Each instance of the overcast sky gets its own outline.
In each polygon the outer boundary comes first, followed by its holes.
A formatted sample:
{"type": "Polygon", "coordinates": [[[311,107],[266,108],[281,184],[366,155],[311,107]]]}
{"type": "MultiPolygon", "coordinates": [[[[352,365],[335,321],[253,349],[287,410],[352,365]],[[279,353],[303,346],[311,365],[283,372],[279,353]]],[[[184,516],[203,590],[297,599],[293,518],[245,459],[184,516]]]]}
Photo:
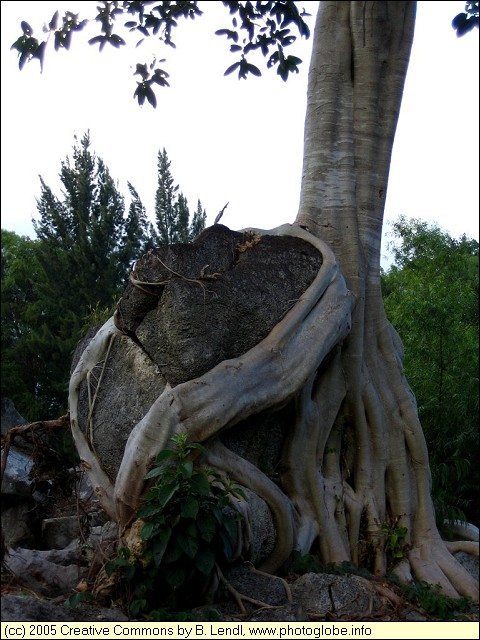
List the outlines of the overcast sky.
{"type": "MultiPolygon", "coordinates": [[[[170,74],[170,88],[157,90],[158,105],[155,110],[147,103],[141,108],[132,97],[136,84],[131,74],[137,62],[150,62],[151,46],[99,52],[79,33],[68,53],[48,47],[43,75],[36,60],[19,72],[16,52],[9,47],[20,34],[20,20],[27,20],[39,37],[43,23],[49,21],[56,9],[79,11],[82,18],[95,10],[95,2],[31,2],[1,1],[2,188],[1,192],[2,228],[35,238],[31,218],[37,216],[36,199],[40,193],[39,175],[60,196],[59,172],[61,160],[71,153],[75,138],[90,130],[93,151],[104,160],[123,195],[127,195],[127,179],[134,185],[149,213],[153,216],[158,150],[165,148],[171,161],[171,169],[193,212],[199,198],[207,211],[207,224],[211,224],[220,209],[229,201],[222,222],[233,229],[251,226],[267,229],[295,219],[299,202],[307,76],[312,39],[300,41],[292,53],[304,59],[301,72],[285,83],[274,72],[265,70],[262,77],[240,82],[235,74],[223,78],[224,70],[235,61],[223,38],[212,35],[216,28],[229,25],[230,17],[221,2],[199,3],[206,13],[198,20],[181,23],[173,37],[178,48],[162,50],[158,57],[168,58],[164,66],[170,74]]],[[[416,32],[395,144],[387,198],[384,232],[390,231],[389,222],[402,215],[437,223],[455,238],[464,233],[479,240],[478,29],[459,39],[451,27],[451,19],[464,8],[465,2],[419,2],[416,32]]],[[[313,14],[309,21],[312,31],[318,2],[306,2],[302,4],[313,14]]]]}

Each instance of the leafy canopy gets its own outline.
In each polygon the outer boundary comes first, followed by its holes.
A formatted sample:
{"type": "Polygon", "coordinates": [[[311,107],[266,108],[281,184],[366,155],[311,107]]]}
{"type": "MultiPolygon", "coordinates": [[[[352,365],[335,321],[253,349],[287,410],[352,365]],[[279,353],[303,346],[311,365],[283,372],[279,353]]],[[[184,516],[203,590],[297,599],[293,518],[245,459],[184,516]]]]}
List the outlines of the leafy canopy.
{"type": "Polygon", "coordinates": [[[479,2],[465,2],[465,11],[458,14],[455,17],[452,22],[452,26],[455,30],[459,38],[472,30],[479,27],[479,2]]]}
{"type": "MultiPolygon", "coordinates": [[[[194,19],[202,14],[197,1],[160,2],[148,1],[140,2],[136,1],[114,2],[98,2],[96,17],[89,19],[80,19],[79,14],[67,11],[61,19],[57,10],[45,27],[43,39],[37,39],[30,24],[23,20],[21,24],[22,34],[10,47],[18,53],[20,70],[29,60],[38,59],[42,70],[48,40],[53,36],[54,50],[70,48],[73,34],[83,31],[87,25],[93,25],[101,31],[87,41],[92,45],[98,45],[101,52],[107,44],[117,49],[128,44],[118,33],[117,19],[124,18],[122,30],[140,37],[137,46],[146,38],[154,36],[164,45],[176,48],[172,36],[180,18],[194,19]]],[[[279,76],[286,82],[290,73],[298,73],[301,59],[295,56],[285,54],[285,49],[296,41],[297,36],[293,34],[290,27],[294,26],[302,37],[309,38],[310,30],[303,18],[309,15],[304,10],[299,11],[294,1],[258,2],[223,1],[223,5],[228,9],[231,17],[231,27],[217,30],[217,35],[226,37],[230,43],[230,51],[238,56],[238,60],[227,68],[225,76],[237,70],[239,79],[245,79],[248,75],[261,76],[261,70],[247,58],[248,54],[259,50],[266,59],[267,68],[276,68],[279,76]]],[[[150,63],[137,63],[134,75],[140,76],[134,94],[140,106],[147,100],[155,109],[157,103],[154,87],[167,87],[169,74],[154,60],[150,63]]]]}

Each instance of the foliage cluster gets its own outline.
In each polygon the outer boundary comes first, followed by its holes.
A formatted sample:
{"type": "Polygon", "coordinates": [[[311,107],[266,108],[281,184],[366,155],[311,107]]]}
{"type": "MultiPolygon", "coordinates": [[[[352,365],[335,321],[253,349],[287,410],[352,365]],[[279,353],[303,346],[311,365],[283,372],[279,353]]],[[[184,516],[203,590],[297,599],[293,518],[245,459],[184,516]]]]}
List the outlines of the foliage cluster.
{"type": "Polygon", "coordinates": [[[146,479],[155,481],[145,494],[143,503],[137,515],[140,526],[140,544],[123,546],[116,557],[106,565],[107,575],[115,574],[120,580],[125,606],[131,615],[147,614],[152,619],[164,619],[165,612],[195,606],[211,587],[217,566],[222,566],[233,558],[236,540],[238,536],[239,512],[232,507],[232,500],[243,497],[241,489],[225,478],[198,464],[198,459],[205,450],[199,443],[187,443],[188,433],[172,437],[173,448],[162,451],[157,457],[155,467],[147,474],[146,479]]]}
{"type": "Polygon", "coordinates": [[[60,199],[41,177],[41,191],[37,203],[39,219],[33,221],[37,237],[33,240],[2,229],[1,298],[2,396],[11,398],[22,415],[29,421],[39,420],[65,413],[67,388],[72,356],[77,343],[90,327],[103,322],[111,313],[126,284],[133,262],[152,247],[172,242],[189,242],[205,227],[206,213],[199,200],[192,220],[186,199],[174,183],[166,150],[159,151],[158,180],[155,207],[155,225],[148,221],[146,211],[135,188],[128,183],[131,201],[127,213],[124,197],[119,191],[105,163],[91,151],[89,133],[75,140],[72,156],[61,163],[60,179],[63,191],[60,199]]]}
{"type": "Polygon", "coordinates": [[[390,524],[386,523],[382,523],[381,530],[385,537],[385,548],[387,556],[387,562],[391,567],[404,557],[405,553],[405,547],[404,540],[408,530],[404,527],[400,527],[395,523],[390,524]]]}
{"type": "MultiPolygon", "coordinates": [[[[61,19],[57,10],[44,29],[45,37],[39,40],[33,34],[33,29],[27,21],[20,22],[22,33],[10,48],[18,53],[20,70],[30,60],[37,59],[43,67],[48,40],[53,33],[54,50],[70,48],[73,33],[82,32],[87,25],[99,27],[100,33],[87,40],[92,45],[99,45],[100,52],[108,44],[117,49],[127,44],[124,38],[114,31],[117,25],[116,21],[122,16],[126,18],[122,27],[125,36],[130,33],[140,37],[137,46],[147,37],[156,37],[161,44],[172,47],[176,46],[172,38],[173,31],[180,18],[193,19],[203,14],[196,1],[171,2],[113,2],[103,1],[96,6],[97,15],[90,19],[80,19],[79,15],[68,10],[61,19]]],[[[293,44],[297,38],[289,28],[293,25],[302,37],[308,38],[311,32],[303,18],[308,15],[305,10],[299,11],[294,1],[280,2],[246,2],[226,1],[222,2],[232,17],[232,27],[217,30],[216,34],[231,39],[230,52],[241,55],[239,59],[226,70],[225,75],[238,70],[238,78],[246,78],[249,74],[260,76],[261,70],[247,59],[247,55],[258,50],[267,58],[267,68],[276,68],[279,76],[286,82],[290,73],[297,72],[302,60],[295,56],[285,54],[285,48],[293,44]]],[[[133,96],[141,106],[147,101],[155,108],[158,102],[153,88],[169,86],[167,71],[157,63],[165,63],[164,57],[157,62],[155,57],[151,63],[137,63],[134,75],[140,76],[133,96]]]]}
{"type": "Polygon", "coordinates": [[[458,14],[455,17],[452,21],[452,26],[457,33],[457,36],[461,37],[473,29],[479,27],[479,2],[477,1],[472,2],[468,0],[465,4],[465,11],[458,14]]]}
{"type": "MultiPolygon", "coordinates": [[[[86,19],[69,10],[60,18],[58,10],[44,26],[44,38],[37,39],[29,23],[23,19],[20,26],[22,32],[10,48],[17,52],[20,70],[30,60],[38,60],[42,70],[48,42],[52,35],[55,50],[69,50],[73,34],[81,32],[89,25],[99,28],[100,32],[87,40],[90,45],[98,45],[101,52],[107,44],[118,50],[127,44],[126,40],[113,30],[117,28],[117,20],[123,16],[125,20],[120,27],[126,38],[131,33],[141,38],[136,43],[137,47],[147,38],[156,37],[161,45],[176,48],[172,35],[180,19],[195,19],[203,14],[195,0],[178,2],[130,1],[119,2],[106,0],[96,5],[97,14],[93,17],[86,19]]],[[[231,42],[229,50],[240,58],[225,70],[225,76],[236,71],[239,79],[246,79],[248,75],[261,76],[261,70],[246,56],[259,50],[266,60],[266,68],[276,68],[278,74],[285,82],[292,73],[298,73],[302,60],[294,55],[287,55],[284,50],[298,40],[291,27],[302,37],[309,38],[310,30],[304,18],[310,16],[304,9],[299,10],[296,2],[288,0],[269,2],[242,2],[226,0],[222,2],[232,17],[231,26],[216,30],[216,35],[224,37],[231,42]]],[[[167,60],[154,57],[150,63],[137,63],[133,76],[140,76],[133,95],[141,106],[147,101],[154,109],[157,105],[156,87],[169,87],[169,73],[161,65],[167,60]]],[[[479,2],[465,2],[465,11],[456,15],[452,21],[452,27],[460,38],[479,25],[479,2]]]]}
{"type": "Polygon", "coordinates": [[[400,335],[404,346],[404,365],[406,376],[416,397],[420,417],[429,449],[434,497],[439,527],[446,521],[466,518],[478,525],[478,493],[479,475],[477,459],[478,453],[478,357],[479,299],[478,242],[463,236],[457,241],[436,226],[429,227],[425,222],[401,218],[392,226],[396,241],[392,244],[395,263],[382,278],[383,296],[387,316],[400,335]]]}
{"type": "Polygon", "coordinates": [[[475,613],[475,608],[470,597],[451,598],[443,593],[439,585],[432,585],[422,581],[409,584],[400,584],[398,577],[392,573],[387,576],[390,584],[394,585],[409,602],[421,608],[430,616],[442,621],[452,620],[459,621],[466,621],[471,620],[464,614],[475,613]]]}

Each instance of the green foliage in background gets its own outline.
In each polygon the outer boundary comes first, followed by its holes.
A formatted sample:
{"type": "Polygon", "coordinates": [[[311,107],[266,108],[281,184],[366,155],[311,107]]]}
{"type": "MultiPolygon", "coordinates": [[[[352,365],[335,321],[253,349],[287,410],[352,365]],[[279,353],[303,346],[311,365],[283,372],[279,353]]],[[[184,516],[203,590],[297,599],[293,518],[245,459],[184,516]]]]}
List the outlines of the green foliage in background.
{"type": "MultiPolygon", "coordinates": [[[[177,187],[172,187],[172,212],[165,209],[163,222],[157,214],[156,226],[148,221],[146,210],[135,188],[128,182],[130,205],[126,212],[125,198],[119,191],[105,163],[92,152],[89,133],[79,139],[75,138],[72,155],[61,162],[60,181],[63,189],[59,198],[41,177],[41,189],[37,204],[39,218],[33,222],[37,237],[33,240],[2,229],[2,308],[1,312],[2,342],[2,396],[12,399],[19,413],[29,421],[54,418],[66,412],[68,382],[73,354],[78,342],[90,328],[102,323],[111,315],[126,285],[133,262],[151,248],[174,241],[189,242],[205,228],[206,214],[199,200],[191,221],[187,203],[182,194],[176,200],[177,187]]],[[[172,181],[167,153],[164,149],[161,155],[164,165],[158,168],[157,203],[172,181]]]]}
{"type": "Polygon", "coordinates": [[[2,229],[1,238],[1,341],[2,363],[1,390],[2,397],[8,397],[14,400],[17,409],[26,418],[33,421],[48,415],[48,407],[44,403],[41,376],[42,367],[41,354],[32,333],[32,328],[37,327],[41,317],[41,305],[39,301],[39,285],[44,276],[43,270],[38,260],[36,251],[38,242],[2,229]]]}
{"type": "Polygon", "coordinates": [[[393,226],[394,241],[392,245],[394,264],[382,277],[383,295],[387,316],[399,333],[404,345],[404,363],[406,375],[416,397],[421,421],[429,449],[433,486],[433,493],[439,525],[448,520],[467,518],[478,525],[478,488],[479,482],[478,459],[478,357],[479,299],[478,242],[463,236],[457,241],[439,228],[418,220],[407,220],[402,216],[393,226]]]}

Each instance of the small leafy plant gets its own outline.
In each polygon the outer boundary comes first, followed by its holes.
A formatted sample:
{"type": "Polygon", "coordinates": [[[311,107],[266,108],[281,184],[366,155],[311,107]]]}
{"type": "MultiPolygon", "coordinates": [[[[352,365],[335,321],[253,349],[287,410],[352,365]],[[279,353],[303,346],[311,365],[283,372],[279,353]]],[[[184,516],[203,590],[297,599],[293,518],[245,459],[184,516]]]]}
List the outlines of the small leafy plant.
{"type": "Polygon", "coordinates": [[[391,524],[384,523],[381,527],[382,532],[385,536],[385,549],[389,565],[391,566],[403,558],[405,554],[406,548],[405,537],[407,533],[407,528],[403,527],[399,527],[395,522],[391,524]]]}
{"type": "Polygon", "coordinates": [[[124,595],[131,615],[148,614],[157,620],[162,610],[177,610],[182,607],[191,607],[201,602],[211,582],[216,566],[227,563],[232,557],[237,533],[239,513],[230,506],[232,497],[243,497],[241,490],[225,478],[197,464],[197,460],[205,450],[201,444],[187,442],[187,433],[172,437],[173,448],[162,451],[157,457],[154,468],[147,474],[146,479],[154,481],[144,497],[143,504],[138,512],[136,526],[140,533],[135,542],[120,549],[117,557],[106,564],[105,569],[109,576],[115,573],[125,585],[124,595]]]}
{"type": "Polygon", "coordinates": [[[423,581],[412,585],[401,585],[400,588],[406,598],[411,602],[421,607],[428,615],[443,621],[447,620],[468,621],[469,619],[466,614],[473,612],[475,608],[470,597],[463,596],[458,598],[452,598],[442,593],[440,585],[431,585],[423,581]]]}

